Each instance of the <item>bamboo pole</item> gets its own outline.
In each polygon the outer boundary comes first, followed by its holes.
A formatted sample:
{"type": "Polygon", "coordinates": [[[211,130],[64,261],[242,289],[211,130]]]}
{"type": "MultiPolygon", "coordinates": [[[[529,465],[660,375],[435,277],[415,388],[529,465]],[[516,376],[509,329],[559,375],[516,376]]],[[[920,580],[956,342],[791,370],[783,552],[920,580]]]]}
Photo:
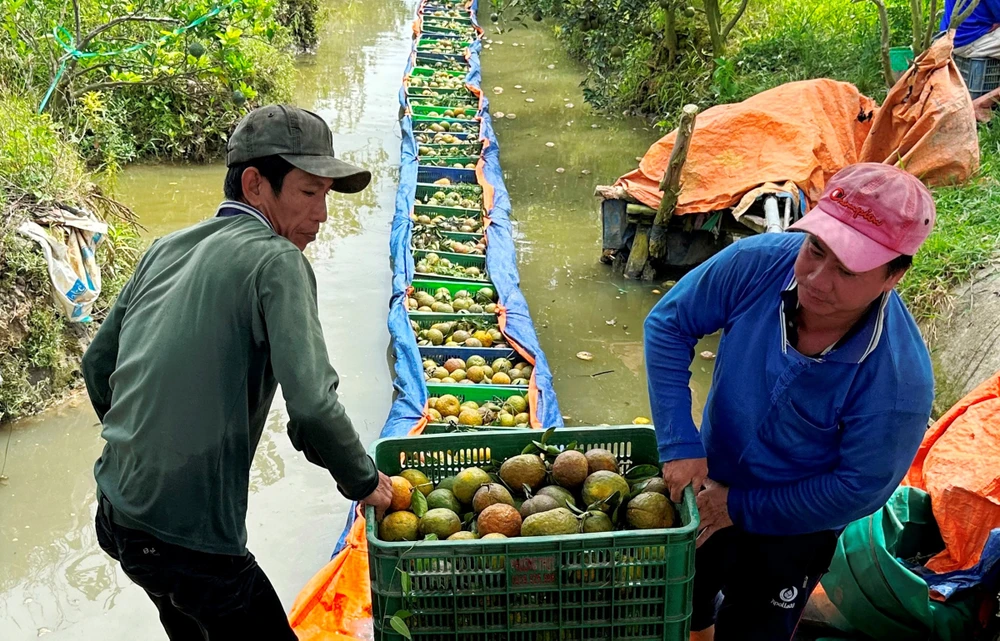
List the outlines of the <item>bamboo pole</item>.
{"type": "Polygon", "coordinates": [[[660,184],[660,188],[663,193],[652,228],[649,251],[652,256],[658,258],[664,258],[666,251],[666,228],[674,213],[680,192],[680,178],[687,156],[699,109],[696,105],[688,104],[683,108],[675,142],[669,161],[660,184]]]}

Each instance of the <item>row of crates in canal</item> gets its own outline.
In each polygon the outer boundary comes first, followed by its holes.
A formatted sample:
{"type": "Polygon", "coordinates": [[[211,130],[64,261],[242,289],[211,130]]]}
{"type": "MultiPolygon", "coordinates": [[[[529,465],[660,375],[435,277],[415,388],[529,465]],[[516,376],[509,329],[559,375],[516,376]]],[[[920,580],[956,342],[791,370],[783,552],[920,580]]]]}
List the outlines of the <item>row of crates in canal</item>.
{"type": "MultiPolygon", "coordinates": [[[[542,434],[555,423],[538,420],[534,359],[505,324],[506,305],[518,305],[519,314],[526,315],[526,303],[504,266],[516,266],[512,241],[489,243],[500,215],[494,207],[494,186],[487,176],[499,176],[495,139],[479,76],[480,30],[474,0],[423,0],[416,16],[411,59],[402,89],[404,158],[411,144],[416,160],[416,181],[406,249],[413,269],[405,295],[406,312],[423,372],[428,401],[424,424],[405,437],[376,440],[370,451],[380,471],[391,476],[418,469],[435,485],[473,465],[493,470],[540,439],[552,450],[601,448],[613,453],[621,472],[658,463],[654,430],[646,425],[605,428],[562,428],[542,434]]],[[[697,509],[690,489],[678,510],[676,527],[654,530],[619,530],[600,533],[502,539],[383,541],[372,509],[367,510],[366,521],[375,639],[538,641],[612,639],[635,641],[686,641],[689,632],[697,509]]]]}
{"type": "Polygon", "coordinates": [[[481,427],[530,428],[531,418],[528,390],[534,368],[503,334],[499,294],[490,279],[487,263],[489,221],[483,181],[478,170],[484,145],[481,135],[482,113],[479,87],[469,79],[473,56],[478,58],[480,30],[467,3],[436,2],[422,4],[412,53],[414,65],[404,81],[407,107],[411,116],[418,160],[418,175],[410,244],[416,274],[406,302],[412,329],[416,336],[429,396],[427,432],[434,433],[481,427]],[[461,402],[457,413],[449,407],[437,408],[437,399],[452,395],[461,402]]]}

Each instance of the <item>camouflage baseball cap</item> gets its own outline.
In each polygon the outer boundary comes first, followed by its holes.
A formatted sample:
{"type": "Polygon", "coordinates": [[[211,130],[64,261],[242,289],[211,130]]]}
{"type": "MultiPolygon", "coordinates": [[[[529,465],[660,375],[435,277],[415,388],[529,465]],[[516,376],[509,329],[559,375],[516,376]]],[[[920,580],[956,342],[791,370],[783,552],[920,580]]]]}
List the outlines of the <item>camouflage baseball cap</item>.
{"type": "Polygon", "coordinates": [[[356,193],[366,188],[372,179],[369,171],[335,158],[332,134],[326,122],[317,114],[290,105],[268,105],[252,111],[242,119],[229,139],[227,147],[227,166],[231,166],[266,156],[277,155],[296,167],[310,174],[333,179],[333,190],[345,193],[356,193]]]}

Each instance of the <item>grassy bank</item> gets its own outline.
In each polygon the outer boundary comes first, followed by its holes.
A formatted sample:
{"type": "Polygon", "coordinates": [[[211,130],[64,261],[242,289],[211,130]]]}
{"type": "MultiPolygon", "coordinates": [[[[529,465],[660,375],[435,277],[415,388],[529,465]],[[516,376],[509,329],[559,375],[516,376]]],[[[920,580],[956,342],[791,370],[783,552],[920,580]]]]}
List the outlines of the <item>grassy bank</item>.
{"type": "Polygon", "coordinates": [[[104,197],[98,185],[92,181],[83,160],[73,144],[65,140],[57,123],[46,115],[36,115],[34,103],[20,97],[0,94],[0,111],[9,126],[0,129],[0,308],[5,312],[0,317],[0,420],[9,420],[36,410],[74,385],[78,377],[79,360],[91,334],[131,272],[139,255],[139,237],[126,209],[104,197]],[[109,223],[109,234],[96,255],[102,271],[102,296],[93,313],[96,322],[88,325],[69,322],[53,303],[47,264],[36,244],[15,232],[20,223],[51,210],[58,203],[89,210],[109,223]]]}
{"type": "Polygon", "coordinates": [[[6,120],[0,131],[0,310],[0,422],[34,412],[78,382],[80,356],[104,314],[131,273],[140,254],[138,231],[128,209],[104,196],[122,165],[137,159],[157,158],[198,161],[215,158],[224,150],[228,134],[243,115],[258,105],[288,100],[294,79],[293,55],[316,45],[318,1],[312,0],[156,0],[126,4],[100,0],[18,0],[0,5],[0,115],[6,120]],[[102,273],[102,291],[90,324],[70,323],[52,301],[47,265],[37,245],[15,233],[18,225],[61,205],[88,210],[110,225],[96,256],[102,273]]]}

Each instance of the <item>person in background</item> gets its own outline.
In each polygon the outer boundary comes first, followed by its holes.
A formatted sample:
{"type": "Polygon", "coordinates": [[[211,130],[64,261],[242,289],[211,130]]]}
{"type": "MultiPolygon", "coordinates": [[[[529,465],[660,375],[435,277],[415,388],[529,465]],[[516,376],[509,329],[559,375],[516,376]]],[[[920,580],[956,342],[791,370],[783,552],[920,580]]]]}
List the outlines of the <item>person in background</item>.
{"type": "Polygon", "coordinates": [[[763,234],[734,243],[685,276],[653,309],[645,322],[645,351],[650,399],[664,479],[676,503],[687,486],[693,486],[701,519],[695,563],[692,640],[779,641],[791,639],[805,604],[832,559],[839,534],[847,524],[881,508],[907,472],[926,429],[934,395],[930,356],[915,322],[894,289],[911,264],[912,257],[934,227],[935,209],[931,194],[916,177],[889,165],[865,163],[847,167],[831,178],[817,206],[790,228],[804,233],[763,234]],[[699,434],[692,419],[689,369],[698,339],[722,329],[712,382],[699,434]]]}
{"type": "Polygon", "coordinates": [[[289,438],[308,460],[329,470],[344,496],[373,505],[381,515],[391,502],[391,481],[374,467],[337,396],[338,377],[329,361],[318,312],[315,276],[303,252],[326,220],[328,192],[360,192],[370,183],[371,173],[335,158],[331,132],[321,116],[293,107],[273,104],[253,111],[241,121],[229,139],[224,197],[215,217],[155,241],[120,294],[83,358],[83,372],[90,399],[103,425],[104,450],[95,466],[98,500],[96,527],[99,544],[150,597],[170,640],[266,639],[271,641],[296,640],[275,590],[247,547],[246,520],[250,467],[279,382],[286,402],[289,438]]]}
{"type": "MultiPolygon", "coordinates": [[[[970,58],[996,58],[1000,56],[1000,0],[979,0],[979,3],[971,13],[956,29],[954,55],[970,58]]],[[[941,25],[942,32],[948,30],[953,16],[956,12],[961,15],[963,9],[973,0],[946,0],[941,25]]]]}

